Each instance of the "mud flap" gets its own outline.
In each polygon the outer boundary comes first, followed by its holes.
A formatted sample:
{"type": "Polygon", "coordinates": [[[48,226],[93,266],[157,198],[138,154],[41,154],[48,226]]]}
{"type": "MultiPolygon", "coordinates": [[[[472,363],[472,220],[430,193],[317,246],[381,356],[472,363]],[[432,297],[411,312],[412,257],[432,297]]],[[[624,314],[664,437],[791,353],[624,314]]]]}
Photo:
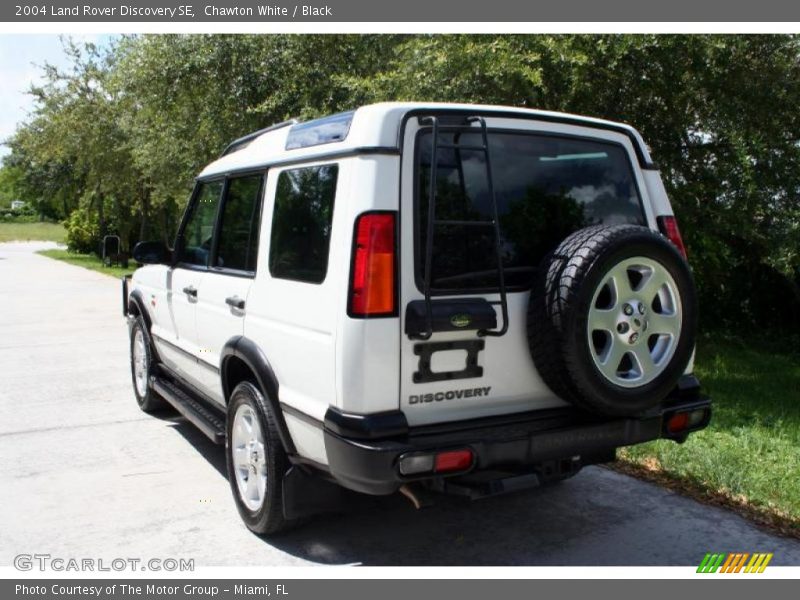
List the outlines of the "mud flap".
{"type": "Polygon", "coordinates": [[[348,504],[347,500],[354,494],[337,484],[329,481],[316,474],[308,473],[302,466],[292,465],[284,476],[283,481],[283,511],[285,519],[296,519],[328,512],[334,512],[344,509],[348,504]]]}

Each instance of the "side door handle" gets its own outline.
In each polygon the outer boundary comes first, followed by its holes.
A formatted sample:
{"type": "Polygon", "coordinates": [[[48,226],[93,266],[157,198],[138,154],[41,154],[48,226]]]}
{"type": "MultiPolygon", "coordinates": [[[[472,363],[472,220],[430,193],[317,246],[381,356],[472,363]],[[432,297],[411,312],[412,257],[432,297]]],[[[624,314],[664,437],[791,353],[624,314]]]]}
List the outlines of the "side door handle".
{"type": "Polygon", "coordinates": [[[226,298],[225,302],[230,306],[236,309],[240,310],[244,310],[245,306],[245,300],[235,295],[226,298]]]}
{"type": "Polygon", "coordinates": [[[187,286],[182,289],[183,293],[194,298],[198,297],[197,296],[197,290],[195,287],[191,286],[187,286]]]}

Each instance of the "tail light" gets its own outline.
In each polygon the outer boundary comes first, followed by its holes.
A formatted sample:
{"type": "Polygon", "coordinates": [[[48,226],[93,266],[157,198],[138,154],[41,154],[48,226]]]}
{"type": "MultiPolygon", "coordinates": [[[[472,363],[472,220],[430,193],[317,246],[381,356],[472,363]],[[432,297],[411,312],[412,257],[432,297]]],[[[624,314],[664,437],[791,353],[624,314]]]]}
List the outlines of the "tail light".
{"type": "Polygon", "coordinates": [[[657,222],[660,232],[668,238],[676,247],[684,258],[687,258],[687,254],[685,246],[682,239],[676,218],[672,215],[665,215],[657,217],[657,222]]]}
{"type": "Polygon", "coordinates": [[[435,458],[434,472],[438,473],[460,471],[466,470],[471,467],[473,462],[473,452],[469,449],[456,450],[438,453],[435,458]]]}
{"type": "Polygon", "coordinates": [[[371,212],[360,215],[356,221],[348,314],[353,317],[396,316],[396,261],[395,212],[371,212]]]}
{"type": "Polygon", "coordinates": [[[405,476],[430,474],[451,473],[463,472],[469,470],[473,465],[476,458],[471,448],[460,448],[462,449],[405,454],[399,458],[399,472],[405,476]]]}

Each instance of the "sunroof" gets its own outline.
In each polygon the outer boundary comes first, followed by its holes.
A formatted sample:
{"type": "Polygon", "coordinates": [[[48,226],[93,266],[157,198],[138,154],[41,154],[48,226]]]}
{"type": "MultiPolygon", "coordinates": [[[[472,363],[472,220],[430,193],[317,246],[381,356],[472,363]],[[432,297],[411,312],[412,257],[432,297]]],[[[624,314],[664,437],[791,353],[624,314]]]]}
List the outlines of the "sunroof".
{"type": "Polygon", "coordinates": [[[333,115],[304,123],[297,124],[292,127],[287,138],[286,149],[289,150],[343,141],[347,136],[354,113],[354,111],[350,111],[333,115]]]}

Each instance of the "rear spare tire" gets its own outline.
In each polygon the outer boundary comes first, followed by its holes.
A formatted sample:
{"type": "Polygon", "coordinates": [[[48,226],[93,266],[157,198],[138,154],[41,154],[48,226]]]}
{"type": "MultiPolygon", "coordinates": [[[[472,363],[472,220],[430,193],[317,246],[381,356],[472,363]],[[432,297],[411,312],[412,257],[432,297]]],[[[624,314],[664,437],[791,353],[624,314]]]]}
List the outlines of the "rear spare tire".
{"type": "Polygon", "coordinates": [[[632,225],[587,227],[572,234],[544,259],[535,277],[528,308],[528,341],[534,362],[545,383],[562,398],[584,409],[611,415],[635,416],[659,404],[672,390],[686,367],[694,349],[697,317],[696,293],[690,270],[684,258],[666,238],[644,227],[632,225]]]}

